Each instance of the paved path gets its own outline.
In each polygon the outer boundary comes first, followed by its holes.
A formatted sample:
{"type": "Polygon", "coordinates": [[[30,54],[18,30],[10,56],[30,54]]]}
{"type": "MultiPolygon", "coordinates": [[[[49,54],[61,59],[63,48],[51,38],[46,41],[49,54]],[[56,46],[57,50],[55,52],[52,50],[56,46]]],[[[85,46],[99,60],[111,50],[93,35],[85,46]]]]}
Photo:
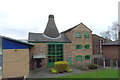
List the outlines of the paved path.
{"type": "Polygon", "coordinates": [[[73,67],[71,67],[73,71],[74,72],[66,73],[68,72],[63,73],[59,74],[61,73],[55,74],[50,73],[49,69],[50,71],[50,68],[41,69],[37,69],[31,72],[30,73],[29,78],[50,78],[59,76],[63,76],[72,74],[85,72],[87,71],[82,71],[77,69],[73,67]]]}
{"type": "MultiPolygon", "coordinates": [[[[68,72],[64,73],[59,74],[61,73],[57,74],[54,74],[50,73],[49,69],[50,71],[50,68],[41,69],[37,69],[31,72],[29,76],[29,78],[50,78],[59,76],[63,76],[67,75],[81,73],[86,72],[95,71],[93,70],[84,71],[77,69],[76,68],[71,66],[70,68],[72,68],[73,72],[67,73],[68,72]]],[[[100,69],[98,70],[103,69],[109,69],[107,68],[102,68],[104,67],[96,69],[94,70],[97,70],[100,69]]],[[[119,68],[114,68],[117,69],[119,68]]]]}

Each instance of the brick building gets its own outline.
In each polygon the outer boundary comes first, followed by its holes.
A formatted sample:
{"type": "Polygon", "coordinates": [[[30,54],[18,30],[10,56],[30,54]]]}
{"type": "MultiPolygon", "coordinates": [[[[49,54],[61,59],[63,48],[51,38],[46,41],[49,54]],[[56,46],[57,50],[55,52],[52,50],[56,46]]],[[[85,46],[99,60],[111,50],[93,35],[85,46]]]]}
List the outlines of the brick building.
{"type": "Polygon", "coordinates": [[[65,47],[64,51],[65,59],[66,60],[71,64],[78,66],[81,64],[91,63],[92,55],[93,54],[92,49],[93,49],[92,46],[92,31],[82,23],[79,24],[63,32],[61,33],[63,33],[68,37],[71,42],[72,43],[69,43],[65,44],[64,49],[65,47]]]}
{"type": "Polygon", "coordinates": [[[118,41],[115,41],[107,43],[102,44],[103,52],[103,56],[105,59],[105,66],[119,66],[120,68],[120,40],[116,40],[118,41]]]}
{"type": "Polygon", "coordinates": [[[0,36],[0,77],[3,78],[10,78],[23,77],[27,77],[29,74],[29,48],[33,46],[33,45],[26,42],[22,42],[14,39],[2,36],[0,36]]]}
{"type": "Polygon", "coordinates": [[[86,63],[90,63],[91,62],[92,52],[92,31],[82,23],[79,24],[63,32],[59,33],[58,29],[57,28],[54,20],[54,16],[53,15],[49,15],[49,17],[47,25],[45,30],[44,33],[29,33],[29,38],[28,40],[29,42],[34,44],[35,46],[30,49],[30,67],[31,69],[43,67],[49,66],[53,66],[55,61],[61,61],[65,60],[69,62],[70,65],[77,65],[86,63]]]}
{"type": "Polygon", "coordinates": [[[92,63],[90,62],[93,61],[93,63],[104,66],[120,66],[120,42],[119,40],[117,41],[112,42],[97,35],[93,34],[92,33],[92,32],[87,26],[82,23],[79,24],[71,28],[60,33],[59,32],[56,26],[53,15],[49,15],[48,22],[45,31],[42,33],[35,33],[29,32],[28,41],[29,42],[24,42],[9,38],[8,37],[0,36],[0,77],[3,78],[23,77],[27,77],[28,76],[31,69],[41,68],[50,67],[54,65],[54,62],[59,61],[68,61],[70,65],[78,66],[81,65],[88,63],[92,63]]]}
{"type": "Polygon", "coordinates": [[[92,38],[93,48],[93,61],[92,59],[93,63],[100,65],[103,65],[103,60],[102,59],[103,55],[102,44],[104,43],[111,42],[111,40],[106,39],[95,34],[92,34],[92,38]]]}

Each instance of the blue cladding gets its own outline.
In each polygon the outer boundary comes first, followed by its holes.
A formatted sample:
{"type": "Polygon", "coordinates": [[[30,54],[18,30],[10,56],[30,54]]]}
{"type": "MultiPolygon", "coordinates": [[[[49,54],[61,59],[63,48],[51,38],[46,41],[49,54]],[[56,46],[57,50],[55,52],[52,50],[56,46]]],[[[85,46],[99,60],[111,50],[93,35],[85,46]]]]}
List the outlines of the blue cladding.
{"type": "Polygon", "coordinates": [[[2,46],[3,44],[3,49],[28,49],[29,47],[29,45],[15,41],[13,40],[3,39],[3,41],[2,46]]]}

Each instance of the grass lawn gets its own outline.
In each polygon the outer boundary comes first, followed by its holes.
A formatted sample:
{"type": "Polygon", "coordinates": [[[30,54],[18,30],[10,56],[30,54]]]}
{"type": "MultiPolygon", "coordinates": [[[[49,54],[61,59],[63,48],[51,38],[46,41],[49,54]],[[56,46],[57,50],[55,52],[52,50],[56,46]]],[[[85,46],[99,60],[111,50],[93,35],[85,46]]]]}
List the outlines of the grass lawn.
{"type": "Polygon", "coordinates": [[[118,69],[105,69],[103,70],[98,70],[87,72],[82,73],[78,74],[69,75],[67,76],[61,76],[56,78],[118,78],[118,69]]]}

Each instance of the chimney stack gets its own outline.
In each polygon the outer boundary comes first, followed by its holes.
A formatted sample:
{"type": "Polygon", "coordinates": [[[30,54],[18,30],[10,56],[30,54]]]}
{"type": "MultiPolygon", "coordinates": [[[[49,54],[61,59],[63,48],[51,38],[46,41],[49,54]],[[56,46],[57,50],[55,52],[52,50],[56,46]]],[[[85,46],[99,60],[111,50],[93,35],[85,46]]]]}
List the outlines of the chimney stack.
{"type": "Polygon", "coordinates": [[[52,38],[56,38],[60,36],[59,32],[56,26],[54,19],[54,15],[49,15],[48,19],[49,17],[48,22],[46,28],[44,32],[45,35],[52,38]]]}
{"type": "Polygon", "coordinates": [[[54,15],[49,15],[49,18],[54,18],[54,15]]]}

